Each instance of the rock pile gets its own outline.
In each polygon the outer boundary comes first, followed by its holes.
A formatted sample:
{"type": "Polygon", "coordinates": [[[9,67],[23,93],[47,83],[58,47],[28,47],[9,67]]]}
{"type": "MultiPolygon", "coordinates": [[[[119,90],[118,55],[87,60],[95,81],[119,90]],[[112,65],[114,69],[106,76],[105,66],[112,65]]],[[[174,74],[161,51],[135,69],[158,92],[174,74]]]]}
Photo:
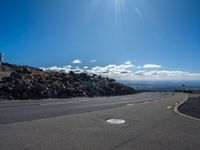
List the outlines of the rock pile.
{"type": "Polygon", "coordinates": [[[8,64],[4,64],[11,68],[13,70],[8,77],[2,77],[2,80],[0,82],[0,99],[31,99],[57,98],[83,97],[106,96],[120,95],[129,94],[133,94],[137,92],[134,89],[119,83],[118,83],[113,79],[106,77],[98,76],[94,74],[93,75],[89,75],[85,73],[76,74],[71,71],[69,73],[51,72],[46,72],[36,68],[25,66],[21,66],[8,64]]]}

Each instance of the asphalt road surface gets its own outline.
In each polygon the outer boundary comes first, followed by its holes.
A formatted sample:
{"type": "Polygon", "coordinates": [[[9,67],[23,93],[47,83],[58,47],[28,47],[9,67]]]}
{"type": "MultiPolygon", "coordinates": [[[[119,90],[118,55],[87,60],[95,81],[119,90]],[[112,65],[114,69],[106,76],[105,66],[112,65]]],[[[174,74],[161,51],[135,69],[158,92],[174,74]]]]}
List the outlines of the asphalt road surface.
{"type": "Polygon", "coordinates": [[[200,122],[176,114],[173,110],[174,105],[178,102],[184,100],[187,96],[186,94],[176,93],[142,93],[140,94],[123,96],[94,98],[79,98],[56,100],[13,101],[11,102],[0,102],[0,150],[146,150],[150,149],[159,150],[200,150],[200,122]],[[116,125],[105,122],[111,118],[125,120],[125,123],[116,125]]]}

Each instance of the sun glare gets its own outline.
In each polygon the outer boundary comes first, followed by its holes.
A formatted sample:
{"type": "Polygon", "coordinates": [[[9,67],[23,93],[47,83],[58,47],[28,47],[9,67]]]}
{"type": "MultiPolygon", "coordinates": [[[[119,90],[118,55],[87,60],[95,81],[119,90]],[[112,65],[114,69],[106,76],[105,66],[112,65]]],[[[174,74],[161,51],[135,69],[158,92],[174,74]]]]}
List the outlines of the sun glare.
{"type": "Polygon", "coordinates": [[[98,7],[99,6],[102,4],[103,7],[103,5],[105,6],[109,6],[109,9],[112,10],[113,10],[114,19],[115,21],[115,25],[120,25],[122,21],[122,17],[123,13],[125,10],[125,8],[127,0],[92,0],[90,6],[90,10],[95,11],[98,7]]]}
{"type": "Polygon", "coordinates": [[[125,1],[127,0],[112,0],[113,2],[114,9],[115,21],[116,24],[120,24],[121,22],[122,14],[125,8],[125,1]]]}

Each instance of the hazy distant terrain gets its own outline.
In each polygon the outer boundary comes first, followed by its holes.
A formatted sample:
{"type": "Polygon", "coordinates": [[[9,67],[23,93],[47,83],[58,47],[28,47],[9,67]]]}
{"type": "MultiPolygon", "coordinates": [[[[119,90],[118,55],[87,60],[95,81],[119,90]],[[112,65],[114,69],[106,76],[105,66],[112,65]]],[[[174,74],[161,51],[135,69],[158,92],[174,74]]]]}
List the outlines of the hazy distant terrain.
{"type": "Polygon", "coordinates": [[[147,90],[154,91],[158,91],[162,92],[164,91],[171,92],[176,90],[177,89],[184,89],[199,90],[200,88],[200,81],[118,81],[120,82],[127,85],[137,89],[147,90]]]}

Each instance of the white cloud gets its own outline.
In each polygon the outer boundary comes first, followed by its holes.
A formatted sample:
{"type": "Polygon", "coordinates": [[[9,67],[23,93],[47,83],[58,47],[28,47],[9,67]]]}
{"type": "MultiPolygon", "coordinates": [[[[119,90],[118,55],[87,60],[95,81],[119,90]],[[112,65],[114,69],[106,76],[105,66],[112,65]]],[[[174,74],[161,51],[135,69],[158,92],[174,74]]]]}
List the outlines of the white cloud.
{"type": "Polygon", "coordinates": [[[132,64],[132,62],[131,61],[127,61],[123,64],[128,65],[132,64]]]}
{"type": "Polygon", "coordinates": [[[67,66],[60,67],[54,66],[47,68],[41,67],[40,69],[44,70],[45,71],[53,71],[66,72],[66,73],[72,70],[71,66],[69,65],[67,66]]]}
{"type": "Polygon", "coordinates": [[[134,71],[134,75],[139,76],[137,75],[141,76],[144,76],[145,72],[144,70],[140,70],[135,72],[134,71]]]}
{"type": "Polygon", "coordinates": [[[95,63],[96,61],[96,59],[94,59],[90,60],[91,63],[95,63]]]}
{"type": "Polygon", "coordinates": [[[62,67],[68,68],[72,68],[72,66],[70,65],[66,65],[68,66],[64,66],[62,67]]]}
{"type": "Polygon", "coordinates": [[[88,66],[84,66],[83,69],[88,69],[88,66]]]}
{"type": "Polygon", "coordinates": [[[142,66],[144,67],[142,68],[147,69],[152,69],[161,68],[162,66],[161,65],[153,64],[146,64],[142,66]]]}
{"type": "Polygon", "coordinates": [[[46,71],[55,71],[66,72],[73,71],[77,73],[86,72],[90,74],[95,74],[109,77],[121,80],[200,80],[200,73],[194,73],[181,71],[167,70],[161,70],[160,71],[161,66],[160,65],[152,64],[147,64],[143,66],[135,66],[130,62],[127,61],[118,65],[114,64],[110,64],[105,66],[97,66],[90,68],[87,66],[82,67],[84,68],[78,67],[73,67],[69,65],[61,67],[55,66],[54,66],[47,68],[42,67],[41,69],[45,70],[46,71]],[[158,69],[160,69],[159,70],[155,70],[158,69]]]}
{"type": "Polygon", "coordinates": [[[84,70],[79,68],[74,68],[76,69],[71,70],[76,73],[80,73],[84,72],[84,70]]]}
{"type": "Polygon", "coordinates": [[[141,66],[136,66],[137,69],[141,69],[143,67],[141,66]]]}
{"type": "Polygon", "coordinates": [[[140,80],[144,79],[153,80],[199,80],[200,78],[200,73],[193,73],[181,71],[176,71],[160,70],[162,71],[154,70],[149,71],[145,70],[139,70],[133,73],[135,74],[128,78],[131,80],[140,79],[140,80]]]}
{"type": "Polygon", "coordinates": [[[74,64],[81,64],[83,62],[81,60],[77,59],[76,59],[71,62],[74,64]]]}
{"type": "Polygon", "coordinates": [[[126,74],[130,74],[132,73],[131,68],[133,68],[133,65],[131,64],[123,64],[119,65],[111,64],[103,67],[97,66],[92,68],[86,71],[93,74],[96,74],[108,76],[115,76],[123,74],[123,75],[126,74]]]}

